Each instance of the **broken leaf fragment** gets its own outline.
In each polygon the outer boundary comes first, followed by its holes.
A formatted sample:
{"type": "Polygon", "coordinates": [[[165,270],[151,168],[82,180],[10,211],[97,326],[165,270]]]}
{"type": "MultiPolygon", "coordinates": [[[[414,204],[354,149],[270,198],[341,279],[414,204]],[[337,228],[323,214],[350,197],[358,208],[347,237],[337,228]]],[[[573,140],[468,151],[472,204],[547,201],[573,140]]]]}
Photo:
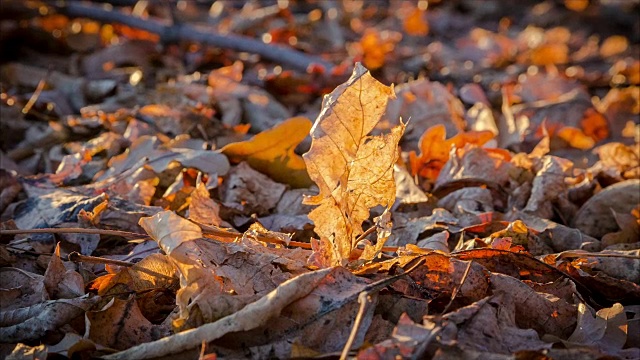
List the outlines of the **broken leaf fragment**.
{"type": "Polygon", "coordinates": [[[376,136],[368,135],[380,121],[389,99],[395,98],[393,87],[388,87],[374,79],[364,67],[358,63],[350,79],[324,98],[322,109],[311,130],[312,142],[309,152],[303,155],[310,177],[318,185],[320,193],[305,200],[308,205],[320,205],[309,214],[309,218],[314,221],[316,233],[323,239],[328,239],[333,247],[330,251],[333,264],[338,264],[349,258],[358,241],[358,237],[363,233],[362,222],[369,218],[371,208],[380,205],[387,207],[391,206],[395,199],[395,182],[393,176],[393,167],[399,155],[398,143],[405,129],[404,123],[392,128],[389,133],[376,136]]]}

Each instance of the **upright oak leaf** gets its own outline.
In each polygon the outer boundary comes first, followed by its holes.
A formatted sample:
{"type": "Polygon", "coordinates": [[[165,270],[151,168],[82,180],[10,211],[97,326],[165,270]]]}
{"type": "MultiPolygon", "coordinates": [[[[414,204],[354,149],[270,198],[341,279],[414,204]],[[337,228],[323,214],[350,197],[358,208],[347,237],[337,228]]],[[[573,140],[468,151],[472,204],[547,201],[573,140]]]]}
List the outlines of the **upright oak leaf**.
{"type": "Polygon", "coordinates": [[[375,80],[363,66],[357,63],[351,78],[324,98],[322,110],[311,129],[312,143],[309,151],[303,156],[311,179],[318,185],[320,191],[318,195],[305,199],[305,204],[318,205],[308,216],[315,224],[315,231],[322,239],[331,243],[331,261],[336,265],[349,258],[357,243],[358,236],[363,233],[362,222],[369,218],[371,208],[380,205],[387,207],[391,206],[395,199],[395,184],[393,176],[393,166],[398,157],[398,143],[405,129],[404,123],[395,127],[387,134],[376,136],[368,135],[380,120],[386,108],[388,100],[395,97],[393,87],[388,87],[375,80]]]}

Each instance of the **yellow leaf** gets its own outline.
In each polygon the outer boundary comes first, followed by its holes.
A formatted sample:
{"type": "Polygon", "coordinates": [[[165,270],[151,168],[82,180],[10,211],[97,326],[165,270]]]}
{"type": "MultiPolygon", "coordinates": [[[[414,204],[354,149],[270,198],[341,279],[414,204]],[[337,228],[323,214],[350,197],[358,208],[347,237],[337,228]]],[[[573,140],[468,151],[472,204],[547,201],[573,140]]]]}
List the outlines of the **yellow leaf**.
{"type": "Polygon", "coordinates": [[[387,207],[391,206],[395,199],[395,184],[393,176],[393,166],[399,156],[398,143],[405,129],[404,123],[392,129],[390,133],[377,136],[368,135],[381,119],[389,99],[395,97],[393,87],[388,87],[375,80],[363,66],[357,63],[351,78],[324,98],[321,112],[311,130],[312,140],[311,148],[303,157],[307,165],[309,175],[319,188],[320,192],[317,196],[306,199],[306,204],[319,205],[308,215],[315,225],[315,232],[324,240],[329,240],[332,245],[331,250],[323,249],[332,253],[332,262],[337,265],[349,258],[360,236],[363,232],[362,223],[369,217],[371,208],[380,205],[387,207]]]}
{"type": "Polygon", "coordinates": [[[254,169],[267,175],[277,182],[288,184],[295,188],[306,188],[313,184],[307,173],[306,167],[302,158],[294,152],[295,148],[307,135],[311,127],[311,121],[304,117],[294,117],[283,122],[271,129],[262,132],[256,135],[251,140],[226,145],[220,150],[234,163],[245,161],[254,169]]]}
{"type": "Polygon", "coordinates": [[[577,128],[576,127],[564,127],[558,131],[557,136],[562,139],[569,143],[572,147],[583,150],[587,150],[591,148],[595,145],[595,141],[589,136],[585,135],[583,131],[577,128]]]}

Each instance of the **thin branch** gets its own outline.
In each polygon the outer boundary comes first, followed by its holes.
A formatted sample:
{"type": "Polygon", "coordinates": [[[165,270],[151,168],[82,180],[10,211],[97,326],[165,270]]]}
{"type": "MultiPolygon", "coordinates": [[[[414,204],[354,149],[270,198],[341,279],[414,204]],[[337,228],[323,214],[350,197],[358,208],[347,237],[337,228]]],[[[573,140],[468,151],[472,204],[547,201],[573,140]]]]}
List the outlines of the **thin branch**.
{"type": "Polygon", "coordinates": [[[0,230],[0,235],[15,235],[19,234],[40,233],[65,234],[68,233],[78,233],[91,234],[108,235],[139,238],[148,238],[149,236],[145,234],[136,233],[124,231],[112,230],[98,229],[76,228],[41,228],[39,229],[32,229],[0,230]]]}
{"type": "Polygon", "coordinates": [[[314,64],[323,66],[326,74],[330,74],[334,65],[322,58],[306,54],[291,48],[277,44],[266,44],[261,41],[249,37],[232,34],[222,34],[213,32],[211,28],[199,27],[187,24],[170,25],[157,20],[142,19],[114,10],[108,10],[101,7],[77,2],[66,2],[61,5],[53,5],[57,12],[72,17],[83,17],[107,23],[118,23],[150,32],[160,36],[162,42],[191,41],[231,50],[256,54],[266,59],[300,71],[305,72],[314,64]]]}
{"type": "Polygon", "coordinates": [[[469,261],[458,286],[455,287],[452,292],[450,301],[448,303],[445,307],[441,314],[442,315],[444,315],[448,310],[452,304],[459,291],[463,285],[467,278],[470,271],[470,269],[472,265],[472,261],[469,261]]]}
{"type": "Polygon", "coordinates": [[[76,252],[73,252],[68,255],[68,260],[75,263],[80,262],[98,264],[108,264],[126,267],[134,271],[142,272],[155,277],[167,279],[172,280],[176,280],[176,278],[163,274],[154,271],[146,268],[140,267],[134,267],[134,263],[98,257],[82,255],[76,252]]]}
{"type": "Polygon", "coordinates": [[[358,295],[358,301],[360,304],[359,310],[354,321],[350,335],[346,343],[340,356],[340,360],[347,359],[353,345],[360,330],[360,326],[367,311],[370,310],[371,304],[373,303],[372,296],[383,288],[390,285],[402,277],[412,272],[424,264],[426,259],[420,258],[416,263],[411,266],[408,270],[399,274],[375,282],[366,286],[365,290],[358,295]]]}

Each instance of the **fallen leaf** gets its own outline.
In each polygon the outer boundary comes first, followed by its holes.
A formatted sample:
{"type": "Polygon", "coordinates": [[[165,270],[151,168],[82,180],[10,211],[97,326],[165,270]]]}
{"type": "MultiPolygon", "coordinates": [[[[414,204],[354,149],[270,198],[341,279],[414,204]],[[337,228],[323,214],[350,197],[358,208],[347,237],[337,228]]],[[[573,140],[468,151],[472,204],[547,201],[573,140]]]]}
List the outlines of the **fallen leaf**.
{"type": "Polygon", "coordinates": [[[51,331],[58,330],[61,326],[82,315],[100,300],[101,297],[86,295],[85,296],[72,299],[67,299],[51,300],[36,304],[28,307],[5,311],[0,312],[0,322],[3,326],[0,329],[0,337],[3,341],[8,343],[35,340],[45,335],[46,332],[51,331]]]}
{"type": "Polygon", "coordinates": [[[425,15],[426,11],[415,7],[417,8],[413,9],[406,19],[404,19],[403,26],[406,33],[413,36],[424,36],[428,34],[429,30],[429,25],[426,19],[425,15]]]}
{"type": "Polygon", "coordinates": [[[295,117],[284,121],[273,128],[262,132],[247,141],[229,144],[222,148],[221,152],[229,157],[230,161],[236,163],[245,161],[253,168],[267,175],[274,180],[281,183],[288,184],[295,188],[306,188],[313,184],[310,179],[303,159],[294,152],[295,148],[307,135],[311,127],[311,122],[305,117],[295,117]]]}
{"type": "Polygon", "coordinates": [[[221,189],[221,199],[226,206],[236,209],[240,213],[248,216],[252,214],[263,215],[270,213],[272,209],[276,207],[282,195],[286,189],[286,185],[277,182],[250,167],[246,162],[241,162],[240,164],[232,168],[227,177],[221,189]]]}
{"type": "Polygon", "coordinates": [[[152,217],[140,218],[140,224],[145,230],[158,244],[165,253],[170,255],[173,251],[184,242],[193,240],[203,237],[201,228],[197,225],[177,215],[171,211],[165,211],[157,214],[152,217]]]}
{"type": "Polygon", "coordinates": [[[135,297],[130,297],[126,300],[121,300],[117,298],[112,298],[110,302],[101,309],[97,311],[89,311],[86,315],[88,323],[86,337],[96,343],[113,349],[122,350],[126,349],[141,343],[154,341],[170,334],[168,328],[150,323],[142,314],[137,304],[135,297]]]}
{"type": "Polygon", "coordinates": [[[85,294],[84,289],[84,281],[81,275],[77,272],[73,270],[67,270],[60,258],[60,244],[58,243],[45,273],[44,282],[46,288],[50,299],[70,299],[83,296],[85,294]]]}
{"type": "Polygon", "coordinates": [[[616,231],[618,227],[611,210],[621,213],[630,213],[640,202],[640,180],[635,179],[621,182],[608,187],[592,197],[578,210],[573,220],[572,225],[588,235],[599,238],[608,233],[616,231]]]}
{"type": "Polygon", "coordinates": [[[191,201],[189,207],[189,219],[199,223],[208,225],[221,226],[224,221],[220,217],[220,206],[210,197],[209,192],[203,182],[196,187],[191,194],[191,201]]]}
{"type": "Polygon", "coordinates": [[[562,342],[568,347],[581,346],[595,346],[609,353],[615,353],[621,350],[626,341],[627,335],[627,321],[623,306],[618,303],[614,304],[611,308],[605,308],[598,310],[594,316],[589,308],[583,303],[578,304],[578,324],[574,332],[567,340],[562,342]]]}
{"type": "Polygon", "coordinates": [[[456,311],[446,314],[442,318],[432,315],[425,317],[424,323],[433,323],[442,328],[437,342],[443,344],[452,343],[461,348],[497,354],[509,354],[522,350],[549,349],[552,344],[541,341],[537,333],[532,329],[524,329],[517,326],[516,319],[516,302],[506,293],[500,292],[456,311]]]}
{"type": "Polygon", "coordinates": [[[179,333],[153,342],[145,343],[115,354],[105,356],[106,359],[147,359],[179,352],[192,348],[200,346],[203,341],[208,342],[219,338],[228,333],[253,329],[266,324],[272,318],[279,315],[286,306],[303,297],[317,287],[320,282],[334,270],[330,268],[300,275],[282,284],[277,288],[263,297],[240,310],[213,323],[204,325],[191,331],[179,333]]]}

